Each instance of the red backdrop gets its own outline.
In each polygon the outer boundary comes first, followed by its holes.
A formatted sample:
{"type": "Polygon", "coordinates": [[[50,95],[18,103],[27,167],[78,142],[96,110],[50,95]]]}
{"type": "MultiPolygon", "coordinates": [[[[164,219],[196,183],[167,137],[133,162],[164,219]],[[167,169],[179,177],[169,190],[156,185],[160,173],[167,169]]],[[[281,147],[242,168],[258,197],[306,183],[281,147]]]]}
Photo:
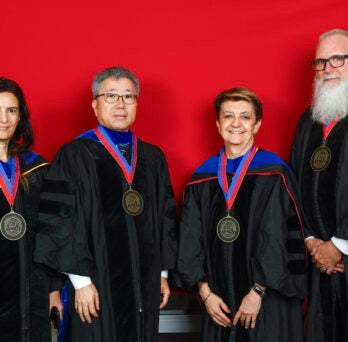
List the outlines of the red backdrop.
{"type": "Polygon", "coordinates": [[[257,138],[257,145],[274,151],[287,159],[299,115],[311,100],[311,87],[313,76],[309,63],[313,56],[318,35],[324,31],[338,27],[348,29],[348,1],[326,0],[277,1],[189,0],[166,1],[150,0],[117,1],[113,0],[95,1],[69,0],[52,1],[42,0],[15,0],[1,3],[0,30],[1,34],[0,75],[15,79],[23,88],[29,104],[36,137],[35,149],[50,159],[61,145],[96,124],[92,110],[90,86],[93,75],[104,68],[115,65],[121,65],[131,69],[139,76],[141,84],[137,121],[133,128],[139,137],[159,145],[166,153],[176,194],[179,199],[185,183],[194,169],[207,157],[218,152],[222,142],[217,134],[213,101],[216,94],[224,89],[240,85],[248,87],[260,96],[264,105],[264,119],[257,138]]]}

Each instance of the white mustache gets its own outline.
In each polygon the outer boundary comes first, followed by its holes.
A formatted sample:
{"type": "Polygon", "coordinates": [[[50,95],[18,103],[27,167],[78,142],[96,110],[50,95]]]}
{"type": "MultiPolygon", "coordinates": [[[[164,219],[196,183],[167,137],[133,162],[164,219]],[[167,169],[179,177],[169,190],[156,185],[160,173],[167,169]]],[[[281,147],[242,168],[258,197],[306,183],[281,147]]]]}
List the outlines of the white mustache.
{"type": "Polygon", "coordinates": [[[331,74],[329,75],[325,75],[323,78],[323,80],[325,80],[337,78],[341,79],[340,75],[336,74],[331,74]]]}

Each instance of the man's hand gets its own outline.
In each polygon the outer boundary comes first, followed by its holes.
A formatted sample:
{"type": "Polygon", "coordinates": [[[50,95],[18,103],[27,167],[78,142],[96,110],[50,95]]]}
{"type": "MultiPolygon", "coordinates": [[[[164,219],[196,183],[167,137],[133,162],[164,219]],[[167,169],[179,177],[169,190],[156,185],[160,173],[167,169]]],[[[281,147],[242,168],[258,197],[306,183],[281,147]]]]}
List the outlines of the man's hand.
{"type": "Polygon", "coordinates": [[[92,323],[92,319],[91,316],[97,318],[98,316],[97,310],[101,309],[100,308],[99,299],[99,295],[97,290],[93,283],[79,289],[75,290],[75,308],[80,317],[81,321],[83,322],[87,321],[88,323],[92,323]]]}
{"type": "Polygon", "coordinates": [[[337,271],[337,266],[341,265],[340,263],[342,259],[342,254],[332,242],[333,241],[329,240],[321,244],[315,248],[311,254],[313,262],[316,264],[316,268],[320,270],[326,269],[326,274],[331,274],[337,271]]]}
{"type": "Polygon", "coordinates": [[[309,253],[312,254],[312,253],[320,244],[324,243],[324,241],[320,239],[316,238],[310,238],[305,241],[306,247],[309,253]]]}
{"type": "Polygon", "coordinates": [[[161,309],[166,306],[166,305],[168,302],[170,294],[170,289],[168,283],[167,278],[163,277],[161,277],[161,294],[160,305],[160,309],[161,309]]]}
{"type": "Polygon", "coordinates": [[[250,327],[253,328],[255,327],[258,314],[260,310],[262,302],[262,298],[254,290],[250,290],[248,294],[244,297],[240,306],[238,310],[233,319],[233,325],[237,325],[238,321],[247,329],[250,327]]]}
{"type": "Polygon", "coordinates": [[[60,314],[60,318],[62,321],[63,315],[63,305],[61,301],[60,292],[61,291],[52,291],[49,295],[49,316],[53,307],[57,307],[58,310],[60,314]]]}

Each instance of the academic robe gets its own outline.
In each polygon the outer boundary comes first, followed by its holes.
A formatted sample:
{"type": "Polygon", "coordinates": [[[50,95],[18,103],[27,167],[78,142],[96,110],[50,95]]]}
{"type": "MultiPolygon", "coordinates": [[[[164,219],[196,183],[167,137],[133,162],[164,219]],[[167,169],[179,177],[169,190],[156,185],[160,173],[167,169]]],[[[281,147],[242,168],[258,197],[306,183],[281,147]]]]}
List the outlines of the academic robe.
{"type": "MultiPolygon", "coordinates": [[[[291,152],[290,162],[297,176],[301,200],[303,205],[306,236],[313,236],[326,241],[330,240],[332,236],[343,239],[348,240],[348,118],[340,120],[335,126],[327,138],[326,146],[331,150],[331,162],[325,170],[315,172],[311,169],[310,160],[312,153],[322,144],[323,134],[322,125],[311,120],[312,111],[306,110],[300,119],[291,152]]],[[[329,275],[323,274],[311,264],[308,315],[307,342],[335,342],[348,341],[348,257],[344,254],[343,259],[345,266],[345,272],[329,275]]]]}
{"type": "MultiPolygon", "coordinates": [[[[31,341],[40,342],[50,341],[49,306],[49,292],[53,290],[52,285],[46,273],[33,263],[33,254],[38,217],[39,196],[44,176],[47,170],[47,163],[43,157],[34,153],[30,152],[20,158],[20,166],[21,174],[25,176],[23,182],[20,178],[14,205],[14,211],[22,215],[25,219],[27,226],[26,234],[20,239],[15,241],[8,240],[0,233],[0,342],[27,342],[31,341]]],[[[0,190],[0,218],[10,212],[10,206],[3,192],[0,190]]]]}
{"type": "MultiPolygon", "coordinates": [[[[267,295],[263,298],[255,329],[245,329],[239,322],[236,327],[224,328],[214,323],[204,308],[203,323],[203,341],[210,342],[303,342],[303,335],[301,309],[301,299],[307,294],[306,279],[306,259],[301,224],[295,199],[295,192],[292,175],[285,163],[272,153],[259,150],[254,157],[243,180],[230,213],[240,224],[240,235],[233,243],[222,242],[216,234],[218,221],[226,216],[225,198],[217,180],[218,157],[212,157],[196,170],[186,187],[179,234],[178,272],[181,284],[187,289],[194,289],[199,280],[208,282],[212,292],[220,296],[231,310],[230,319],[232,320],[240,305],[243,297],[248,293],[255,282],[267,287],[267,295]]],[[[229,182],[234,174],[241,158],[227,161],[227,171],[229,182]]]]}
{"type": "Polygon", "coordinates": [[[120,167],[91,130],[83,136],[63,146],[54,159],[49,173],[45,180],[40,209],[40,234],[36,256],[36,261],[61,272],[91,277],[99,293],[100,303],[99,318],[93,318],[92,324],[82,323],[74,308],[74,292],[70,283],[69,290],[69,308],[68,341],[154,342],[157,338],[159,315],[161,270],[169,270],[175,267],[176,249],[175,203],[166,161],[162,152],[155,146],[138,140],[138,157],[132,187],[141,194],[144,202],[143,212],[138,216],[129,216],[122,207],[122,197],[128,186],[120,167]]]}

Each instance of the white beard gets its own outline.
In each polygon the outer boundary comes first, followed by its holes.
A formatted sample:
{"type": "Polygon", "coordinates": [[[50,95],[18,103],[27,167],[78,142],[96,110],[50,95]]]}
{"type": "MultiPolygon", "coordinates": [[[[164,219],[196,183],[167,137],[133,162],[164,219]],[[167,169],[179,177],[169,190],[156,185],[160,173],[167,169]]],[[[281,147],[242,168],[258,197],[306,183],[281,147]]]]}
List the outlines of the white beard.
{"type": "Polygon", "coordinates": [[[314,80],[314,84],[312,113],[312,117],[314,121],[321,123],[327,123],[333,119],[340,113],[340,120],[347,116],[348,112],[348,79],[341,77],[337,75],[327,75],[320,80],[316,79],[314,80]],[[332,78],[333,77],[340,77],[340,81],[338,85],[334,84],[324,84],[324,79],[332,78]]]}

